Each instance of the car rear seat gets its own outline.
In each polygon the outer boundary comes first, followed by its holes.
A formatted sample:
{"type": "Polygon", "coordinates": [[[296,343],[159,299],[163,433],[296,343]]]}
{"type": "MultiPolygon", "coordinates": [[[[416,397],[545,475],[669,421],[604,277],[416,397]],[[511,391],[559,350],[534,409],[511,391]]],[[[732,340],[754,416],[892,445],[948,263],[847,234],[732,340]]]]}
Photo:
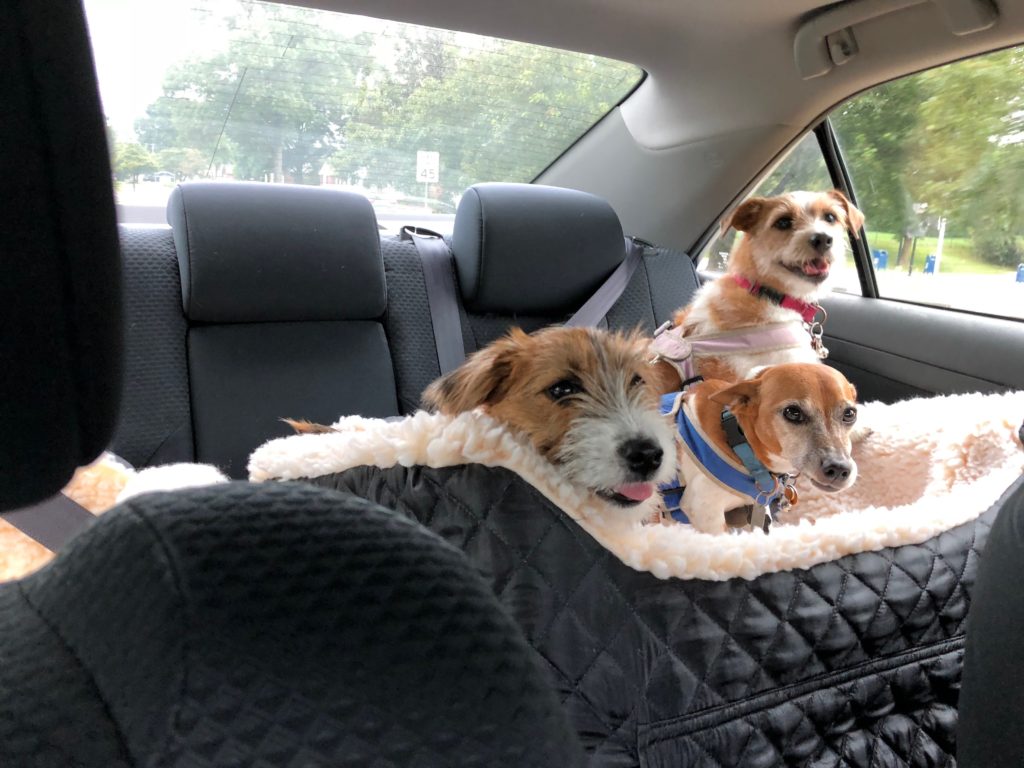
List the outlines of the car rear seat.
{"type": "Polygon", "coordinates": [[[186,349],[188,325],[182,308],[180,276],[172,233],[169,227],[121,225],[119,229],[122,258],[122,284],[124,331],[124,382],[121,408],[112,446],[116,453],[136,467],[195,460],[193,440],[186,349]]]}
{"type": "MultiPolygon", "coordinates": [[[[363,198],[331,190],[259,184],[185,184],[171,198],[168,217],[175,229],[121,226],[125,291],[125,393],[113,450],[138,467],[177,461],[215,462],[235,477],[244,476],[246,455],[260,443],[287,430],[277,419],[287,416],[329,423],[344,414],[385,416],[416,411],[423,389],[440,374],[420,260],[412,242],[379,237],[372,209],[363,198]]],[[[622,230],[614,210],[603,200],[578,191],[519,184],[482,184],[468,190],[458,211],[452,246],[460,285],[463,340],[468,352],[480,348],[516,324],[528,331],[565,320],[596,290],[624,257],[622,230]]],[[[691,259],[679,252],[651,247],[606,321],[609,328],[651,330],[691,297],[698,283],[691,259]]]]}
{"type": "MultiPolygon", "coordinates": [[[[285,416],[331,422],[342,412],[381,417],[398,414],[394,375],[382,321],[386,306],[384,274],[375,215],[368,201],[361,196],[317,188],[264,185],[199,183],[180,186],[172,195],[168,207],[181,284],[177,292],[185,323],[171,321],[168,297],[170,280],[161,281],[159,305],[168,311],[134,327],[136,303],[145,304],[145,287],[131,286],[127,334],[132,340],[126,375],[128,393],[141,387],[134,374],[165,353],[142,349],[144,336],[165,334],[154,326],[167,320],[183,338],[158,365],[181,390],[183,344],[193,454],[189,457],[186,444],[163,454],[215,464],[234,477],[245,477],[248,453],[264,440],[290,431],[279,419],[285,416]]],[[[167,442],[188,443],[189,424],[180,422],[181,408],[163,418],[167,442]]],[[[121,426],[143,423],[153,397],[129,397],[121,426]]],[[[123,451],[137,439],[127,428],[115,438],[114,449],[136,464],[138,450],[123,451]]],[[[163,274],[167,261],[164,253],[159,268],[147,264],[145,272],[163,274]]],[[[127,279],[134,284],[140,270],[129,267],[127,279]]],[[[126,261],[146,261],[126,252],[126,261]]]]}
{"type": "MultiPolygon", "coordinates": [[[[467,354],[491,342],[515,324],[530,332],[550,324],[564,322],[597,290],[625,256],[622,228],[616,213],[603,199],[579,191],[535,185],[495,183],[476,185],[467,190],[457,211],[451,244],[460,290],[463,341],[467,354]]],[[[382,241],[388,289],[387,331],[395,361],[400,407],[403,414],[417,410],[423,389],[440,374],[420,260],[413,243],[388,237],[382,241]]],[[[690,299],[699,284],[693,263],[684,253],[650,246],[624,292],[606,316],[608,328],[626,330],[639,327],[649,334],[690,299]]]]}

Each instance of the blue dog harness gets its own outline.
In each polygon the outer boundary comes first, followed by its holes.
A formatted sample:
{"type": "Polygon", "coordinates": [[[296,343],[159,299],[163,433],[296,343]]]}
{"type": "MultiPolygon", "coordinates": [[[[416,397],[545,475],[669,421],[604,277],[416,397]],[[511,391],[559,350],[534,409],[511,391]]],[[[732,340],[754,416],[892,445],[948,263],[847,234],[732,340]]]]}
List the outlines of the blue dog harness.
{"type": "MultiPolygon", "coordinates": [[[[785,478],[777,478],[756,458],[735,417],[728,408],[723,408],[722,423],[730,446],[743,463],[745,469],[740,469],[732,459],[722,454],[705,436],[698,425],[691,420],[682,402],[682,391],[661,396],[660,411],[666,415],[674,415],[681,444],[704,472],[721,485],[752,499],[755,508],[752,512],[751,524],[767,532],[772,519],[768,507],[784,496],[785,478]]],[[[681,484],[678,476],[659,486],[666,510],[678,522],[689,523],[689,519],[680,505],[685,486],[681,484]]]]}

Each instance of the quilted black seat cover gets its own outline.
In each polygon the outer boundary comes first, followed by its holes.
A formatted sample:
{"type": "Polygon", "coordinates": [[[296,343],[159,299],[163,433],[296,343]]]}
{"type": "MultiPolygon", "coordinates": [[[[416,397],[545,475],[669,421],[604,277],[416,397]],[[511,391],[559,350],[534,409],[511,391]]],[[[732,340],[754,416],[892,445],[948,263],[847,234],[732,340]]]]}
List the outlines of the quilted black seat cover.
{"type": "Polygon", "coordinates": [[[355,498],[302,485],[260,487],[241,483],[185,493],[143,496],[107,514],[38,575],[0,588],[0,766],[23,768],[154,766],[294,768],[417,766],[574,766],[583,757],[544,672],[510,617],[460,553],[410,520],[355,498]]]}
{"type": "Polygon", "coordinates": [[[598,766],[857,766],[954,766],[956,714],[966,618],[978,562],[995,510],[922,544],[851,556],[808,569],[724,582],[661,580],[623,565],[529,485],[507,470],[470,465],[451,468],[357,468],[316,481],[350,490],[408,514],[460,547],[486,576],[552,670],[573,723],[598,766]]]}

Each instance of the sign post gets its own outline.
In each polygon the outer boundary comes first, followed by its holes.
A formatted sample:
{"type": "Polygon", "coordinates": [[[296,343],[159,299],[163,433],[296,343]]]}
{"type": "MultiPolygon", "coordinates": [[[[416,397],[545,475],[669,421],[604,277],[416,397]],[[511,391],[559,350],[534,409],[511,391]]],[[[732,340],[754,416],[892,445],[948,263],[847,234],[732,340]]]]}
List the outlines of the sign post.
{"type": "Polygon", "coordinates": [[[427,207],[429,184],[438,182],[439,178],[439,152],[435,151],[428,151],[418,150],[417,155],[416,175],[417,181],[424,182],[424,207],[427,207]]]}
{"type": "Polygon", "coordinates": [[[945,217],[940,217],[938,224],[938,235],[935,256],[934,273],[939,273],[944,242],[944,238],[947,221],[945,217]]]}

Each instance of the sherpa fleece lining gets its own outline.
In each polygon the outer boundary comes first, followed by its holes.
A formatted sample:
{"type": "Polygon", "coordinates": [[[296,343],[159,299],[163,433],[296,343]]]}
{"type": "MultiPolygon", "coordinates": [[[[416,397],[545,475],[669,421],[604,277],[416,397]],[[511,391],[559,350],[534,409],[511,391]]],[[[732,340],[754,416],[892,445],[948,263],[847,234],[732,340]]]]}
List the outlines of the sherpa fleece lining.
{"type": "Polygon", "coordinates": [[[979,517],[1024,470],[1024,456],[1016,431],[1024,412],[1024,392],[993,395],[974,394],[916,399],[890,405],[872,403],[863,408],[874,432],[854,448],[860,477],[851,489],[830,495],[798,482],[801,499],[767,536],[758,531],[711,536],[684,524],[640,524],[639,517],[653,513],[657,497],[628,512],[566,482],[528,443],[480,410],[451,417],[422,413],[394,422],[346,417],[336,423],[337,433],[302,435],[271,440],[252,453],[249,465],[251,481],[317,477],[361,466],[424,466],[437,468],[468,464],[503,467],[518,474],[627,565],[662,578],[725,580],[736,577],[751,579],[766,573],[810,566],[856,553],[923,542],[944,531],[979,517]]]}

